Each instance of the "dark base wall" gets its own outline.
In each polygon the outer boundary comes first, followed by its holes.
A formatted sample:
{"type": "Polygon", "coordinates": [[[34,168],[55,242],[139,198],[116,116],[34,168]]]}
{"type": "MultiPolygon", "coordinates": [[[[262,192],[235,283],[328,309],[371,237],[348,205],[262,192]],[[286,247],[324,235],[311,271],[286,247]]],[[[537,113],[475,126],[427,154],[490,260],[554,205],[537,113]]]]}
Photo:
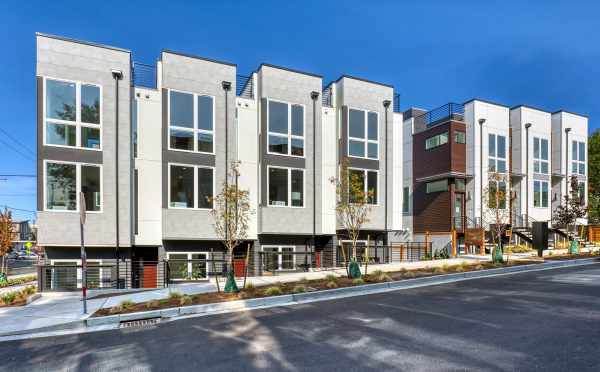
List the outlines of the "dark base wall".
{"type": "MultiPolygon", "coordinates": [[[[49,260],[66,259],[80,260],[81,256],[80,247],[44,247],[45,256],[45,260],[49,264],[49,260]]],[[[86,254],[88,259],[115,260],[116,260],[116,252],[114,247],[86,247],[86,254]]],[[[120,247],[120,259],[129,259],[131,256],[131,247],[120,247]]]]}

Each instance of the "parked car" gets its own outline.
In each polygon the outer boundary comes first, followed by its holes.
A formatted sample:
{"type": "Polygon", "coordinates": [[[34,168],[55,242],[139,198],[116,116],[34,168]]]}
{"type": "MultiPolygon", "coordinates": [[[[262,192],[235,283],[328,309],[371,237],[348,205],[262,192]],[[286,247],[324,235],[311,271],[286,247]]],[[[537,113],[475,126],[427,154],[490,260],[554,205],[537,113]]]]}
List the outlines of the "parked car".
{"type": "Polygon", "coordinates": [[[32,252],[21,251],[17,252],[17,259],[36,259],[38,258],[37,254],[36,254],[32,252]]]}

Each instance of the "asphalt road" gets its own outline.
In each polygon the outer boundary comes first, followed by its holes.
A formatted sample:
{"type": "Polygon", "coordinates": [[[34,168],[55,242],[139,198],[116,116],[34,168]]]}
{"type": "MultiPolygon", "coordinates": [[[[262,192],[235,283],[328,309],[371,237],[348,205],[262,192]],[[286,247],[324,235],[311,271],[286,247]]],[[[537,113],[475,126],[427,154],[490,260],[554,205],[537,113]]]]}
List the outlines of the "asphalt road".
{"type": "Polygon", "coordinates": [[[149,328],[121,330],[0,343],[0,371],[67,370],[238,371],[270,370],[277,371],[366,371],[370,370],[443,371],[600,371],[600,264],[570,269],[562,269],[467,281],[458,283],[323,302],[167,322],[149,328]]]}

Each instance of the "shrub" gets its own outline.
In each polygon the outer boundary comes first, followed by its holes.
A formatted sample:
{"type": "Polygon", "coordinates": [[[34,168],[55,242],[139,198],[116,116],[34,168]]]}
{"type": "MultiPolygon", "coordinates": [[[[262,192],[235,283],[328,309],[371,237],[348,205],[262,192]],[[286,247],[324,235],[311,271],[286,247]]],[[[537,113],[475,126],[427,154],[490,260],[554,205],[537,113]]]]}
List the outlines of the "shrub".
{"type": "Polygon", "coordinates": [[[433,273],[436,274],[442,274],[446,273],[446,270],[442,267],[436,267],[435,269],[434,267],[433,273]]]}
{"type": "Polygon", "coordinates": [[[173,292],[171,292],[168,297],[170,301],[171,300],[178,300],[183,296],[182,293],[175,291],[173,292]]]}
{"type": "Polygon", "coordinates": [[[129,300],[122,300],[119,305],[122,309],[126,310],[134,306],[136,304],[133,301],[129,300]]]}
{"type": "Polygon", "coordinates": [[[372,271],[370,275],[374,277],[377,277],[383,274],[383,271],[379,269],[372,271]]]}
{"type": "Polygon", "coordinates": [[[156,308],[160,306],[161,302],[158,300],[151,300],[147,302],[146,301],[145,307],[148,309],[156,308]]]}
{"type": "Polygon", "coordinates": [[[407,269],[403,267],[404,268],[401,268],[399,272],[402,274],[406,273],[408,271],[407,269]]]}
{"type": "Polygon", "coordinates": [[[326,280],[329,282],[337,282],[338,278],[336,275],[332,274],[328,274],[326,277],[326,280]]]}
{"type": "Polygon", "coordinates": [[[413,271],[408,271],[403,274],[403,277],[408,278],[414,278],[416,275],[417,274],[413,271]]]}
{"type": "Polygon", "coordinates": [[[9,305],[13,303],[16,300],[17,296],[17,292],[10,292],[3,294],[1,298],[2,302],[6,305],[9,305]]]}
{"type": "Polygon", "coordinates": [[[274,287],[270,287],[264,290],[263,293],[266,296],[275,296],[280,295],[282,294],[282,290],[281,287],[277,286],[272,286],[274,287]]]}
{"type": "Polygon", "coordinates": [[[354,285],[361,285],[365,284],[365,281],[361,278],[357,278],[352,281],[353,286],[354,285]]]}
{"type": "Polygon", "coordinates": [[[257,288],[256,287],[253,282],[247,282],[245,288],[243,288],[247,291],[253,291],[257,288]]]}
{"type": "Polygon", "coordinates": [[[326,287],[331,289],[339,287],[338,286],[336,281],[328,281],[326,285],[326,287]]]}
{"type": "Polygon", "coordinates": [[[465,261],[460,264],[462,265],[460,265],[463,270],[467,270],[471,268],[472,266],[471,264],[465,261]]]}
{"type": "Polygon", "coordinates": [[[30,275],[32,276],[28,276],[22,277],[9,279],[5,282],[0,283],[0,288],[2,288],[16,285],[23,284],[29,282],[34,281],[38,278],[37,277],[36,275],[30,275]]]}
{"type": "Polygon", "coordinates": [[[192,302],[192,298],[188,295],[184,295],[180,297],[179,302],[180,306],[187,305],[191,304],[192,302]]]}
{"type": "Polygon", "coordinates": [[[23,294],[27,295],[31,295],[37,292],[37,287],[32,285],[29,286],[26,286],[22,291],[23,294]]]}
{"type": "Polygon", "coordinates": [[[482,270],[484,268],[481,264],[477,264],[473,266],[473,269],[476,270],[482,270]]]}
{"type": "Polygon", "coordinates": [[[460,273],[465,271],[461,265],[456,265],[458,266],[454,266],[453,269],[455,272],[460,273]]]}
{"type": "Polygon", "coordinates": [[[296,285],[292,290],[293,293],[302,293],[306,292],[306,287],[304,285],[298,284],[300,285],[296,285]]]}

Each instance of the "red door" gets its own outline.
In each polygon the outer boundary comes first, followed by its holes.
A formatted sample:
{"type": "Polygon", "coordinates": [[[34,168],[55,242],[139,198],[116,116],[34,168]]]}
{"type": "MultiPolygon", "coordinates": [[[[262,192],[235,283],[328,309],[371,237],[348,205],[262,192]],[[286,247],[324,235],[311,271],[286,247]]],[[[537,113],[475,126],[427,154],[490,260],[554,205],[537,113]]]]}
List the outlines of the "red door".
{"type": "Polygon", "coordinates": [[[234,259],[234,275],[237,277],[244,277],[246,268],[245,258],[236,258],[238,259],[234,259]]]}
{"type": "Polygon", "coordinates": [[[316,251],[315,254],[316,268],[321,268],[321,251],[316,251]]]}
{"type": "Polygon", "coordinates": [[[156,264],[148,263],[144,263],[143,270],[142,284],[143,288],[156,288],[157,286],[157,266],[156,264]]]}

